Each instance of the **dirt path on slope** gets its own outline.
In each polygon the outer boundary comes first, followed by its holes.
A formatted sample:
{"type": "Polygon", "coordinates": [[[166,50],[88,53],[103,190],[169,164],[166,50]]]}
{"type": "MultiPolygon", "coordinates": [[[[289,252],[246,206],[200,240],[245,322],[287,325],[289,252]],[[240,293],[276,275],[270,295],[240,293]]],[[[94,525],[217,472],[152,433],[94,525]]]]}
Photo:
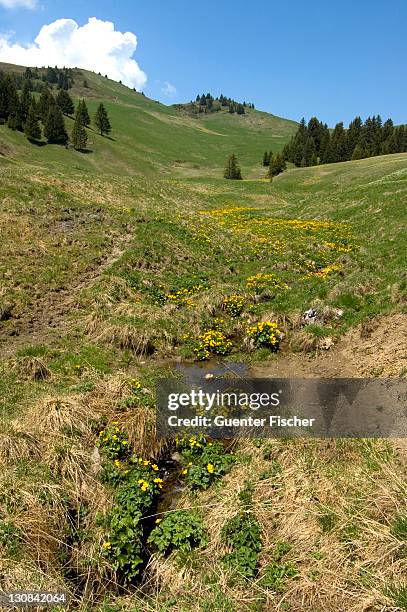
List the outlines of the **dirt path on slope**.
{"type": "Polygon", "coordinates": [[[130,238],[124,236],[113,248],[110,252],[101,256],[97,265],[86,272],[80,275],[80,279],[59,290],[50,291],[32,305],[29,310],[25,311],[17,318],[13,318],[0,328],[0,359],[5,359],[15,354],[18,350],[30,345],[47,343],[53,338],[63,335],[71,322],[66,316],[76,308],[78,294],[85,288],[93,285],[111,265],[120,258],[125,251],[130,238]]]}
{"type": "Polygon", "coordinates": [[[251,367],[251,374],[255,377],[324,377],[328,378],[341,377],[399,376],[407,371],[407,314],[395,314],[393,315],[379,316],[374,319],[347,332],[336,346],[313,357],[298,353],[282,355],[270,363],[251,367]]]}

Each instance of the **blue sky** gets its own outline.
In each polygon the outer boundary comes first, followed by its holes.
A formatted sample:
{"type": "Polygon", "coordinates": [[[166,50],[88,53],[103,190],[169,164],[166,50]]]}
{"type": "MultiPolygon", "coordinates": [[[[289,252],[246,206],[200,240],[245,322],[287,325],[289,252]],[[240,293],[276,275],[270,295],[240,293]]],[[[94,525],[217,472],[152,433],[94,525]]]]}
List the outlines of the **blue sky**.
{"type": "Polygon", "coordinates": [[[331,126],[342,119],[347,123],[357,114],[364,116],[380,113],[384,119],[390,116],[398,123],[407,121],[407,82],[406,75],[407,53],[407,0],[392,0],[386,3],[378,0],[354,0],[274,1],[194,2],[183,0],[168,2],[129,0],[107,1],[39,0],[36,8],[4,8],[5,4],[30,4],[36,0],[0,0],[0,33],[9,35],[9,43],[31,44],[43,25],[62,18],[74,19],[81,27],[92,17],[113,22],[118,32],[131,31],[137,36],[138,44],[134,57],[142,71],[147,74],[146,94],[167,103],[190,100],[199,92],[223,93],[238,100],[253,101],[257,108],[295,119],[316,115],[331,126]]]}

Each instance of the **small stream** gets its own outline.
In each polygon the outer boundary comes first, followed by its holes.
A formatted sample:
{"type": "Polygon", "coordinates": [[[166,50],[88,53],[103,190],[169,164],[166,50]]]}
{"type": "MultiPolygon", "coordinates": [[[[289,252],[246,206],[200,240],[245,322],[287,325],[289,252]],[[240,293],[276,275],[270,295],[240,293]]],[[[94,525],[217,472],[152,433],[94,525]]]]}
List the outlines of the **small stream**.
{"type": "MultiPolygon", "coordinates": [[[[186,383],[191,385],[195,385],[208,379],[219,378],[239,378],[247,376],[250,371],[248,365],[243,363],[234,363],[207,361],[208,362],[196,363],[174,362],[173,367],[174,371],[181,375],[181,379],[186,383]]],[[[163,459],[161,465],[164,473],[163,477],[165,485],[157,505],[156,514],[160,515],[166,512],[176,509],[178,501],[185,488],[181,474],[182,466],[180,462],[181,456],[173,450],[171,455],[163,459]]],[[[228,445],[230,441],[225,441],[228,445]]]]}

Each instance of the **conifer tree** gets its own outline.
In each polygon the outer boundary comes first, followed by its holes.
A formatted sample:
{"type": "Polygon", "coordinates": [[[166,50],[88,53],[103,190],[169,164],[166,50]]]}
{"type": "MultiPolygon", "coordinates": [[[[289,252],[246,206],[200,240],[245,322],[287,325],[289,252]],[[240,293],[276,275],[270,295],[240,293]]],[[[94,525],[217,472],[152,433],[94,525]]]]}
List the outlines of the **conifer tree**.
{"type": "Polygon", "coordinates": [[[17,114],[18,96],[14,79],[9,75],[3,76],[0,79],[0,119],[3,119],[3,121],[7,121],[10,114],[17,114]]]}
{"type": "Polygon", "coordinates": [[[279,152],[270,162],[269,170],[268,173],[268,177],[271,179],[275,176],[283,172],[286,168],[286,163],[283,157],[279,152]]]}
{"type": "Polygon", "coordinates": [[[55,101],[54,97],[48,87],[45,87],[41,93],[38,104],[37,110],[40,117],[43,123],[45,123],[49,114],[50,108],[55,105],[55,101]]]}
{"type": "Polygon", "coordinates": [[[61,111],[59,107],[55,104],[51,105],[45,122],[44,129],[44,134],[47,139],[48,143],[66,144],[68,140],[68,136],[65,127],[64,119],[61,111]]]}
{"type": "Polygon", "coordinates": [[[240,166],[239,165],[236,157],[233,153],[228,159],[226,167],[224,173],[224,178],[229,179],[240,180],[242,179],[240,166]]]}
{"type": "Polygon", "coordinates": [[[363,149],[361,145],[358,142],[355,147],[352,154],[351,159],[353,160],[357,160],[361,159],[365,157],[365,154],[363,149]]]}
{"type": "Polygon", "coordinates": [[[108,134],[110,133],[111,127],[107,112],[103,104],[101,103],[98,108],[95,114],[94,121],[96,128],[101,135],[108,134]]]}
{"type": "Polygon", "coordinates": [[[74,125],[73,127],[71,136],[71,140],[75,150],[82,151],[86,149],[87,141],[87,135],[86,130],[82,122],[82,115],[78,108],[75,117],[74,125]]]}
{"type": "Polygon", "coordinates": [[[90,127],[90,117],[88,111],[87,106],[84,100],[80,101],[79,100],[77,111],[79,110],[82,120],[82,125],[86,127],[90,127]]]}
{"type": "Polygon", "coordinates": [[[20,113],[23,124],[26,121],[31,104],[32,98],[28,81],[24,81],[23,88],[20,97],[20,113]]]}
{"type": "Polygon", "coordinates": [[[59,89],[56,99],[56,103],[59,107],[64,115],[69,115],[67,116],[73,115],[75,108],[72,99],[68,93],[65,89],[59,89]]]}
{"type": "Polygon", "coordinates": [[[25,122],[24,132],[26,136],[29,140],[41,140],[41,130],[40,125],[38,120],[35,106],[32,104],[29,109],[26,121],[25,122]]]}

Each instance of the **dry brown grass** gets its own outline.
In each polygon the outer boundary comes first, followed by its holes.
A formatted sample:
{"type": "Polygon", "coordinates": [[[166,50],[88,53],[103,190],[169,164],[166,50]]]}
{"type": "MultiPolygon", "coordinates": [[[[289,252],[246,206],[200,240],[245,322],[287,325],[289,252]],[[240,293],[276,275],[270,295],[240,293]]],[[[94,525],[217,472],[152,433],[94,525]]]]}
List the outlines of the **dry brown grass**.
{"type": "Polygon", "coordinates": [[[82,397],[73,395],[71,396],[63,396],[49,397],[42,399],[31,408],[27,413],[24,420],[30,431],[39,434],[44,438],[54,436],[59,433],[68,432],[74,430],[84,433],[89,431],[89,426],[92,415],[89,412],[82,397]]]}
{"type": "Polygon", "coordinates": [[[13,369],[17,371],[20,376],[26,379],[29,379],[37,381],[45,380],[51,377],[51,371],[43,360],[37,357],[30,356],[26,356],[16,360],[13,369]]]}
{"type": "Polygon", "coordinates": [[[174,555],[165,560],[159,556],[152,557],[150,569],[163,592],[180,600],[173,608],[178,611],[192,609],[186,602],[185,594],[191,591],[196,599],[195,610],[203,610],[201,603],[213,596],[210,584],[203,578],[210,575],[237,610],[248,610],[257,601],[262,600],[262,610],[284,610],[288,604],[290,611],[324,612],[382,610],[394,612],[398,609],[386,593],[387,587],[392,584],[400,585],[407,571],[405,545],[391,534],[392,519],[405,505],[405,482],[400,471],[406,468],[405,457],[390,452],[385,441],[370,441],[299,440],[288,443],[275,440],[267,442],[271,447],[271,458],[277,458],[282,468],[281,474],[265,478],[260,475],[270,467],[270,461],[264,460],[262,447],[257,450],[250,442],[242,443],[239,453],[251,459],[236,465],[225,478],[223,488],[202,493],[194,500],[186,495],[180,500],[180,507],[194,507],[201,512],[210,535],[208,548],[198,554],[199,560],[191,566],[180,567],[174,555]],[[259,559],[259,578],[249,583],[235,581],[220,559],[227,550],[220,537],[222,527],[239,509],[238,495],[248,480],[256,486],[251,507],[262,527],[262,549],[259,559]],[[283,559],[296,567],[299,577],[287,581],[285,588],[278,592],[262,587],[261,577],[272,558],[276,542],[288,542],[292,547],[283,559]],[[336,517],[331,528],[325,531],[322,527],[325,515],[331,513],[336,517]]]}
{"type": "Polygon", "coordinates": [[[8,427],[4,426],[2,431],[0,431],[0,465],[5,464],[15,464],[19,461],[24,460],[38,459],[40,456],[40,448],[38,440],[32,434],[16,429],[11,425],[8,427]]]}

